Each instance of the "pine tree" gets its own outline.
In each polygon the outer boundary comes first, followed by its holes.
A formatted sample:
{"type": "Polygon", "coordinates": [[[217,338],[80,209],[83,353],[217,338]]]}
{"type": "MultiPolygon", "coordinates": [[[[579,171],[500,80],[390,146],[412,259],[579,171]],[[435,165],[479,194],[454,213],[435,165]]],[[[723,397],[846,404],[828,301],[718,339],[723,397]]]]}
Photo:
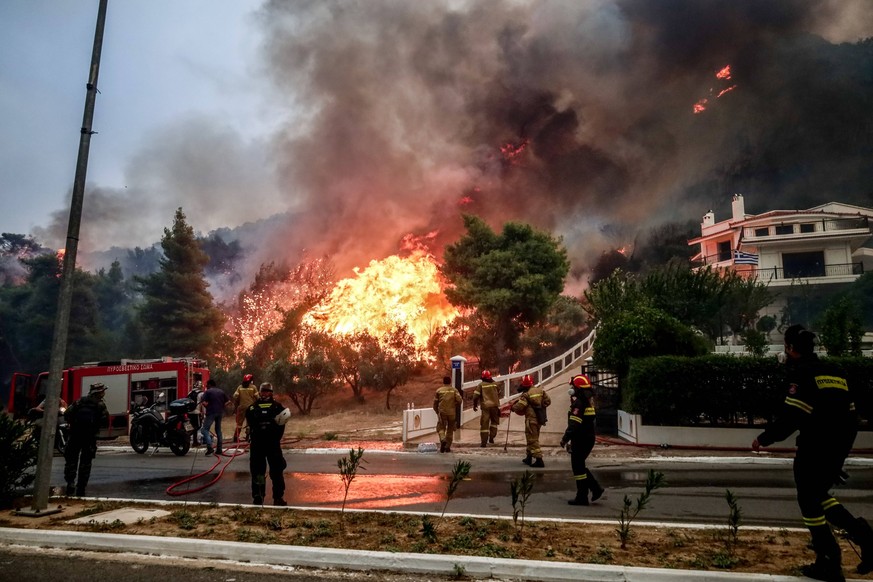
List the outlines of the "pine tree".
{"type": "Polygon", "coordinates": [[[213,298],[207,290],[208,285],[203,272],[209,259],[198,244],[192,227],[187,224],[181,207],[176,210],[172,229],[165,229],[161,244],[163,251],[159,271],[147,277],[137,278],[144,300],[138,316],[144,333],[144,344],[146,353],[152,356],[170,355],[175,356],[196,355],[202,357],[211,356],[224,323],[224,315],[214,304],[213,298]]]}

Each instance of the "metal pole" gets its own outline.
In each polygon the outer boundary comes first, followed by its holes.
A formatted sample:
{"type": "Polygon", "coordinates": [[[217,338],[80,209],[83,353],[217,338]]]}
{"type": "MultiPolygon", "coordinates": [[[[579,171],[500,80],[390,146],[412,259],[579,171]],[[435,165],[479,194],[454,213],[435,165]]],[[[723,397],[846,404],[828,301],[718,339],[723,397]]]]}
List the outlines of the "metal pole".
{"type": "Polygon", "coordinates": [[[44,416],[44,424],[40,439],[34,487],[34,494],[31,508],[35,514],[47,508],[49,498],[53,451],[68,333],[72,294],[72,285],[75,269],[91,134],[95,133],[91,130],[95,103],[106,12],[108,0],[99,0],[98,12],[88,82],[86,86],[86,97],[71,204],[57,311],[54,329],[44,416]]]}

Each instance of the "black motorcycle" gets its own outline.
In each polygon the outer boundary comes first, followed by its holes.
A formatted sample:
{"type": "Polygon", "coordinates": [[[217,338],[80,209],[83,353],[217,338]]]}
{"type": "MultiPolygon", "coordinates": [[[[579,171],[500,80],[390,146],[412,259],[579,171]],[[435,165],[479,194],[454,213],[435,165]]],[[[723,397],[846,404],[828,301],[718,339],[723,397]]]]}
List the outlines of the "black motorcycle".
{"type": "Polygon", "coordinates": [[[157,409],[164,402],[162,392],[153,404],[147,407],[131,402],[131,425],[129,439],[131,446],[136,453],[143,454],[151,446],[156,448],[164,446],[169,448],[177,456],[185,456],[190,448],[192,427],[187,415],[190,410],[191,400],[186,398],[173,401],[169,405],[166,419],[157,409]]]}
{"type": "MultiPolygon", "coordinates": [[[[64,417],[65,408],[60,408],[58,413],[54,444],[56,450],[63,455],[65,451],[69,437],[70,428],[64,417]]],[[[32,437],[38,441],[41,437],[41,432],[43,421],[44,412],[37,408],[33,408],[28,411],[27,418],[33,424],[32,437]]]]}

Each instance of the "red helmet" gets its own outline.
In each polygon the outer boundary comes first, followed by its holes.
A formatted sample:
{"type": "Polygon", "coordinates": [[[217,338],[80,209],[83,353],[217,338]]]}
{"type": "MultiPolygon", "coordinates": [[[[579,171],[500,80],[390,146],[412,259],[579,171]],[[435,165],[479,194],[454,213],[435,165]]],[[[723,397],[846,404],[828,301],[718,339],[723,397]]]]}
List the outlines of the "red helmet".
{"type": "Polygon", "coordinates": [[[581,389],[592,388],[591,382],[588,376],[583,374],[573,376],[569,384],[575,388],[581,389]]]}
{"type": "Polygon", "coordinates": [[[524,387],[531,387],[535,384],[531,375],[524,375],[521,381],[521,386],[524,387]]]}
{"type": "Polygon", "coordinates": [[[243,382],[249,382],[253,381],[253,375],[251,374],[245,374],[242,379],[243,382]]]}
{"type": "Polygon", "coordinates": [[[481,379],[484,380],[488,381],[492,381],[492,376],[489,370],[483,370],[481,374],[481,379]]]}

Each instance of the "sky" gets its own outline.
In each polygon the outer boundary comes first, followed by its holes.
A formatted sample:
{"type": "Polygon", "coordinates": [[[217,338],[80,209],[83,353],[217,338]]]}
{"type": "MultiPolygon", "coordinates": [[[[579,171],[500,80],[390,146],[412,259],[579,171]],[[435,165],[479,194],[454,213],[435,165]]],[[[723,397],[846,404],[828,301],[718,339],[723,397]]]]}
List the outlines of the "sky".
{"type": "MultiPolygon", "coordinates": [[[[870,78],[873,20],[868,0],[369,0],[109,0],[80,237],[80,257],[114,247],[149,246],[159,241],[180,206],[198,234],[255,223],[254,240],[245,241],[248,273],[264,262],[330,256],[341,274],[414,244],[427,244],[436,254],[463,234],[462,212],[482,216],[496,231],[508,220],[525,222],[562,238],[578,276],[603,252],[634,244],[645,229],[668,221],[699,220],[710,209],[722,221],[734,193],[743,193],[748,212],[810,207],[833,200],[873,207],[873,167],[870,163],[873,89],[870,78]]],[[[32,234],[49,247],[60,248],[65,240],[98,2],[94,0],[3,0],[0,4],[0,128],[0,232],[32,234]]]]}
{"type": "MultiPolygon", "coordinates": [[[[209,132],[202,138],[216,150],[216,167],[202,169],[207,173],[233,170],[221,156],[256,156],[273,123],[270,107],[259,87],[256,54],[260,38],[255,15],[261,2],[250,0],[173,0],[125,1],[109,0],[93,124],[85,204],[89,205],[92,188],[106,188],[111,196],[131,186],[147,184],[154,189],[171,187],[138,175],[140,164],[163,145],[178,143],[187,129],[209,132]]],[[[79,145],[98,4],[97,0],[11,0],[0,3],[0,37],[5,47],[0,52],[0,106],[4,112],[4,136],[0,141],[0,176],[3,210],[0,214],[0,232],[32,233],[48,226],[58,212],[66,225],[79,145]]],[[[259,219],[285,209],[265,182],[263,190],[242,201],[225,200],[226,212],[209,211],[209,221],[197,224],[203,231],[236,223],[241,219],[259,219]]],[[[159,200],[155,214],[139,217],[150,222],[148,229],[135,227],[122,198],[116,210],[118,223],[125,223],[112,242],[144,244],[160,240],[160,225],[170,225],[175,206],[186,206],[184,199],[159,200]]],[[[152,160],[152,164],[170,165],[170,160],[152,160]]]]}

